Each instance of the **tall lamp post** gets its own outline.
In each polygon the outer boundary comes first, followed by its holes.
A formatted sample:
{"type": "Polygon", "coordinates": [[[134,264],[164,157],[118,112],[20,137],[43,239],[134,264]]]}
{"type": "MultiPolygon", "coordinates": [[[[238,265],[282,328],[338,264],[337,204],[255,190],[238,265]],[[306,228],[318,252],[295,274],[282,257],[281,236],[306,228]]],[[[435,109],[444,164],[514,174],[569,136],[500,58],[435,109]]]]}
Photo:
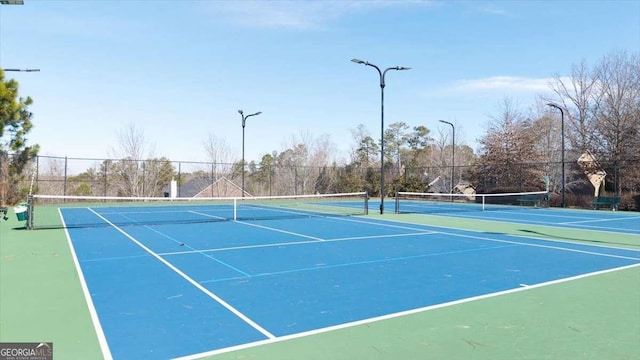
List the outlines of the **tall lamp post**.
{"type": "Polygon", "coordinates": [[[258,112],[246,115],[244,115],[243,110],[238,110],[238,113],[241,115],[242,119],[242,175],[242,188],[241,186],[242,193],[242,197],[244,197],[245,191],[245,131],[246,121],[248,117],[260,115],[263,112],[258,112]]]}
{"type": "Polygon", "coordinates": [[[451,180],[451,186],[450,190],[452,194],[453,192],[454,187],[454,183],[455,159],[455,126],[450,122],[442,120],[439,120],[439,122],[447,124],[451,126],[452,128],[452,159],[451,180]]]}
{"type": "Polygon", "coordinates": [[[384,214],[384,98],[385,76],[388,70],[410,70],[410,67],[399,66],[391,67],[387,68],[383,71],[377,66],[366,61],[354,58],[355,59],[350,60],[355,63],[370,66],[376,69],[380,77],[381,99],[381,167],[380,171],[381,175],[380,196],[381,200],[380,205],[380,214],[384,214]]]}
{"type": "Polygon", "coordinates": [[[554,103],[548,103],[547,105],[551,107],[555,108],[559,110],[561,114],[561,157],[562,179],[561,202],[561,207],[565,208],[565,189],[566,185],[565,174],[565,148],[564,125],[564,112],[563,108],[558,105],[554,103]]]}
{"type": "Polygon", "coordinates": [[[38,72],[41,70],[39,69],[1,69],[6,72],[8,71],[17,72],[38,72]]]}

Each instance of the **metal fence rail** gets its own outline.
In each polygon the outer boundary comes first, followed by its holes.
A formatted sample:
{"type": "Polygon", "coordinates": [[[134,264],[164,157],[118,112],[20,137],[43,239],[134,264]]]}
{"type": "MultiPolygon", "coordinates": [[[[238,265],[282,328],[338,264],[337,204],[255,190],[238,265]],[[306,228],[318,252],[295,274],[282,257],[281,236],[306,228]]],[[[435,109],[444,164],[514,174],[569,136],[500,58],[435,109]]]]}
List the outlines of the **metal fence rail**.
{"type": "MultiPolygon", "coordinates": [[[[37,156],[13,186],[19,196],[15,198],[24,200],[28,194],[100,196],[140,196],[147,197],[170,196],[170,182],[176,180],[178,197],[218,197],[242,195],[241,180],[242,170],[239,164],[180,161],[172,161],[164,159],[143,160],[125,159],[96,159],[42,156],[37,156]]],[[[457,166],[452,169],[448,164],[412,168],[392,166],[385,167],[385,193],[390,196],[396,191],[417,191],[443,193],[453,192],[460,192],[467,186],[484,193],[506,189],[517,191],[549,190],[553,195],[562,193],[561,162],[544,163],[515,163],[510,165],[508,174],[497,174],[490,168],[478,168],[474,166],[457,166]]],[[[376,163],[366,168],[352,165],[315,167],[307,166],[276,166],[261,167],[252,163],[245,168],[245,196],[297,195],[361,191],[367,191],[373,196],[379,196],[380,169],[376,163]]],[[[622,198],[621,209],[640,209],[640,204],[636,204],[640,193],[640,161],[601,164],[608,174],[605,183],[604,194],[614,194],[622,198]]],[[[587,207],[593,196],[593,189],[582,169],[575,163],[566,162],[565,188],[568,206],[587,207]]],[[[0,182],[3,191],[11,191],[9,181],[3,177],[0,182]]],[[[558,202],[552,200],[552,206],[559,206],[558,202]]]]}

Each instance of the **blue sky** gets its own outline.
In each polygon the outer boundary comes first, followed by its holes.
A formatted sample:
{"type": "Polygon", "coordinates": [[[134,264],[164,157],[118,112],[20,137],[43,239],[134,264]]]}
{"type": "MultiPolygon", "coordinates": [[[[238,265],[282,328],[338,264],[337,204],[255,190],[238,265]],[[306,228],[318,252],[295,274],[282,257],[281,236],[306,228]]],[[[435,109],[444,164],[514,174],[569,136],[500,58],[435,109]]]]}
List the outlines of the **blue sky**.
{"type": "Polygon", "coordinates": [[[351,131],[363,123],[376,140],[380,133],[380,81],[375,69],[350,62],[353,57],[367,60],[383,68],[399,65],[412,67],[411,71],[387,72],[385,94],[385,124],[404,120],[409,126],[425,125],[435,135],[450,130],[437,119],[455,122],[460,141],[475,148],[487,122],[507,96],[525,109],[540,95],[548,92],[547,84],[555,75],[564,76],[581,60],[593,65],[613,50],[640,51],[640,1],[220,1],[48,1],[24,0],[25,5],[0,5],[0,66],[4,68],[40,68],[41,73],[5,73],[21,82],[21,95],[33,97],[34,128],[28,141],[40,144],[42,155],[96,158],[107,158],[118,145],[118,134],[134,122],[156,154],[175,160],[207,161],[203,145],[209,133],[225,140],[237,160],[241,159],[242,131],[239,110],[264,113],[246,121],[246,159],[259,161],[263,154],[284,150],[291,137],[328,135],[335,147],[335,158],[345,160],[354,144],[351,131]]]}

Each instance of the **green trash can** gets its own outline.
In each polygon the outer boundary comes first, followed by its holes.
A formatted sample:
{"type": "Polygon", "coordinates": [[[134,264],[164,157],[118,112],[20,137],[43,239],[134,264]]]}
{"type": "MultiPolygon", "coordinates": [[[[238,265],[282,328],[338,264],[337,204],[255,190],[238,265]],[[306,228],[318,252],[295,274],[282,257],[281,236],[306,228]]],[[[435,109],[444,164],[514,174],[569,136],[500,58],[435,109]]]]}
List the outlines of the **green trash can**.
{"type": "Polygon", "coordinates": [[[14,206],[14,211],[17,217],[18,221],[26,221],[28,217],[28,207],[26,203],[22,203],[15,207],[14,206]]]}

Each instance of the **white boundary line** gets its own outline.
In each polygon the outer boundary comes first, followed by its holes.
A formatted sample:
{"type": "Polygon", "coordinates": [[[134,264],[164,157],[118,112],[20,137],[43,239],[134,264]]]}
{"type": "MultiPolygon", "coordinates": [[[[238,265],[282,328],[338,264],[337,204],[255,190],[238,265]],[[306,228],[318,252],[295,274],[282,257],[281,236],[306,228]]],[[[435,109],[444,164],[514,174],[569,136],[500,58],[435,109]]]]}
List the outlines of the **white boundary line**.
{"type": "MultiPolygon", "coordinates": [[[[592,255],[607,257],[620,258],[624,259],[640,261],[640,258],[629,257],[625,256],[616,255],[576,249],[566,248],[568,247],[557,246],[538,244],[530,244],[516,241],[495,239],[489,237],[485,237],[468,235],[458,234],[446,232],[441,232],[441,234],[444,234],[457,237],[476,239],[484,241],[515,244],[517,245],[533,247],[544,248],[563,251],[581,253],[592,255]]],[[[628,249],[620,249],[625,251],[628,249]]],[[[635,250],[629,249],[631,251],[635,250]]]]}
{"type": "Polygon", "coordinates": [[[523,286],[507,290],[453,301],[424,307],[400,312],[347,323],[309,331],[250,343],[243,344],[226,348],[175,358],[172,360],[194,360],[209,356],[217,355],[233,351],[246,349],[268,344],[290,340],[347,328],[414,314],[465,303],[529,290],[542,287],[580,279],[633,268],[640,267],[640,263],[621,267],[594,272],[551,281],[532,285],[523,286]]]}
{"type": "Polygon", "coordinates": [[[90,208],[87,208],[97,216],[103,220],[154,257],[179,275],[198,289],[214,300],[265,336],[270,339],[274,339],[276,337],[249,318],[238,310],[191,278],[183,272],[157,254],[120,228],[90,208]]]}
{"type": "MultiPolygon", "coordinates": [[[[233,251],[238,250],[260,248],[264,248],[286,246],[290,246],[310,244],[318,244],[319,242],[315,240],[306,240],[304,241],[296,241],[273,243],[250,245],[233,246],[220,248],[201,249],[203,250],[196,249],[187,251],[178,251],[174,252],[158,253],[158,255],[162,256],[179,255],[212,252],[233,251]]],[[[354,237],[337,238],[327,239],[322,242],[326,243],[359,240],[364,240],[382,238],[389,238],[409,236],[417,236],[437,234],[441,234],[441,232],[427,231],[419,233],[389,234],[390,235],[377,235],[354,237]]]]}
{"type": "MultiPolygon", "coordinates": [[[[251,275],[223,261],[203,252],[196,252],[201,255],[206,257],[236,272],[248,277],[251,275]]],[[[182,242],[170,236],[147,225],[141,225],[146,229],[174,242],[178,245],[182,242]]],[[[137,223],[139,223],[133,219],[129,216],[124,214],[119,214],[120,216],[137,223]]],[[[192,250],[197,251],[197,250],[188,245],[183,244],[184,246],[192,250]]]]}
{"type": "MultiPolygon", "coordinates": [[[[418,235],[426,235],[438,233],[461,238],[467,238],[495,242],[508,243],[526,246],[547,248],[564,251],[583,253],[600,256],[638,260],[635,258],[601,253],[550,245],[538,244],[530,244],[517,241],[495,239],[490,237],[487,237],[453,233],[445,231],[434,231],[423,228],[427,227],[461,231],[479,234],[485,231],[462,229],[439,225],[406,222],[397,220],[387,219],[378,219],[371,221],[367,219],[353,218],[327,218],[329,219],[344,222],[353,222],[377,226],[419,231],[419,233],[378,236],[365,236],[361,238],[366,239],[380,237],[384,237],[418,235]]],[[[624,251],[639,252],[640,250],[629,248],[624,248],[599,244],[590,244],[524,235],[510,234],[505,233],[504,236],[537,240],[551,243],[555,243],[612,249],[624,251]]],[[[360,237],[348,238],[323,239],[293,232],[286,231],[278,229],[240,221],[235,221],[241,224],[299,236],[323,242],[327,242],[347,240],[356,240],[360,237]]],[[[275,244],[264,244],[239,247],[237,249],[256,247],[267,247],[281,245],[301,245],[309,242],[295,242],[275,244]]],[[[199,250],[199,252],[233,250],[236,248],[224,248],[220,249],[199,250]]],[[[183,254],[188,252],[165,253],[164,255],[183,254]]],[[[562,229],[564,228],[553,226],[546,226],[550,227],[562,229]]],[[[199,214],[205,216],[213,216],[206,214],[199,214]]],[[[576,229],[567,228],[571,230],[576,229]]]]}
{"type": "MultiPolygon", "coordinates": [[[[517,222],[493,217],[465,215],[461,214],[452,215],[430,214],[419,214],[402,214],[405,215],[414,215],[443,217],[447,218],[466,219],[478,220],[480,221],[497,222],[511,224],[528,225],[572,230],[608,233],[613,234],[634,235],[638,235],[637,233],[629,232],[629,229],[619,228],[605,228],[594,226],[582,226],[584,227],[577,226],[573,227],[569,226],[557,226],[564,223],[557,223],[557,224],[534,220],[527,220],[524,222],[517,222]]],[[[504,213],[514,213],[511,211],[509,212],[505,211],[504,213]]],[[[492,211],[492,213],[496,213],[498,211],[492,211]]],[[[619,220],[629,220],[627,218],[619,220]]],[[[553,212],[557,210],[549,210],[553,212]]]]}
{"type": "MultiPolygon", "coordinates": [[[[269,339],[177,358],[175,360],[190,360],[253,347],[317,334],[393,318],[464,303],[555,284],[640,266],[640,263],[617,268],[605,270],[547,282],[459,300],[411,310],[381,316],[310,331],[281,337],[276,337],[220,298],[212,293],[117,226],[90,208],[88,209],[146,251],[193,285],[267,337],[269,339]]],[[[69,245],[91,315],[105,359],[112,359],[111,354],[93,304],[66,227],[65,231],[69,245]]],[[[510,243],[511,241],[491,239],[475,236],[445,233],[449,235],[510,243]]],[[[381,223],[350,219],[339,219],[345,221],[351,221],[383,226],[400,227],[381,223]]],[[[558,240],[527,237],[546,241],[573,244],[577,243],[558,240]]],[[[575,250],[551,246],[539,245],[532,246],[571,251],[575,250]]],[[[410,223],[413,225],[435,227],[450,229],[454,228],[435,225],[410,223]]],[[[624,250],[634,250],[607,246],[586,244],[590,246],[596,246],[624,250]]],[[[612,255],[601,254],[582,251],[576,251],[590,254],[608,256],[612,255]]],[[[385,221],[405,223],[393,220],[380,219],[385,221]]],[[[519,245],[532,245],[530,244],[515,243],[519,245]]],[[[475,230],[464,230],[472,232],[480,232],[475,230]]],[[[555,227],[550,224],[544,227],[555,227]]],[[[632,258],[622,257],[621,258],[637,260],[632,258]]],[[[263,228],[279,231],[268,227],[263,228]]],[[[290,233],[295,236],[302,234],[290,233]]],[[[254,224],[242,223],[250,226],[254,224]]],[[[201,214],[207,216],[211,215],[201,214]]]]}
{"type": "MultiPolygon", "coordinates": [[[[628,220],[626,219],[618,219],[610,218],[608,219],[594,219],[575,221],[564,221],[557,224],[565,225],[582,224],[590,222],[602,222],[611,221],[628,220]]],[[[638,217],[638,220],[640,220],[640,217],[638,217]]]]}
{"type": "MultiPolygon", "coordinates": [[[[612,249],[636,251],[640,251],[640,249],[601,244],[591,244],[588,240],[580,241],[570,241],[553,238],[547,238],[534,236],[513,234],[504,233],[505,236],[520,237],[544,241],[587,246],[600,247],[612,249]]],[[[607,231],[596,230],[581,228],[564,227],[549,225],[543,225],[528,223],[518,223],[503,221],[488,219],[490,220],[484,220],[477,218],[466,218],[466,219],[486,221],[489,222],[496,222],[519,225],[526,225],[537,226],[545,228],[550,228],[557,229],[604,233],[616,235],[635,236],[636,234],[607,231]]],[[[378,220],[404,224],[408,224],[429,227],[477,233],[486,233],[486,230],[461,229],[456,227],[412,222],[390,219],[383,218],[378,220]]],[[[429,216],[442,217],[451,219],[451,216],[435,215],[431,215],[429,216]]],[[[420,216],[424,218],[424,214],[404,214],[407,215],[411,215],[420,216]]],[[[623,244],[629,246],[634,246],[634,244],[623,244]]],[[[465,219],[462,217],[455,219],[465,219]]]]}
{"type": "Polygon", "coordinates": [[[58,212],[63,226],[67,241],[79,279],[82,289],[94,327],[102,353],[105,360],[112,360],[113,358],[107,341],[94,305],[78,259],[69,233],[60,209],[58,207],[58,212]]]}
{"type": "MultiPolygon", "coordinates": [[[[251,226],[265,229],[278,232],[296,236],[306,238],[312,239],[318,241],[324,241],[324,239],[307,235],[302,234],[283,230],[255,224],[250,223],[239,220],[233,220],[234,222],[249,226],[251,226]]],[[[189,211],[191,212],[202,216],[209,217],[218,218],[218,217],[211,215],[195,211],[189,211]]]]}

